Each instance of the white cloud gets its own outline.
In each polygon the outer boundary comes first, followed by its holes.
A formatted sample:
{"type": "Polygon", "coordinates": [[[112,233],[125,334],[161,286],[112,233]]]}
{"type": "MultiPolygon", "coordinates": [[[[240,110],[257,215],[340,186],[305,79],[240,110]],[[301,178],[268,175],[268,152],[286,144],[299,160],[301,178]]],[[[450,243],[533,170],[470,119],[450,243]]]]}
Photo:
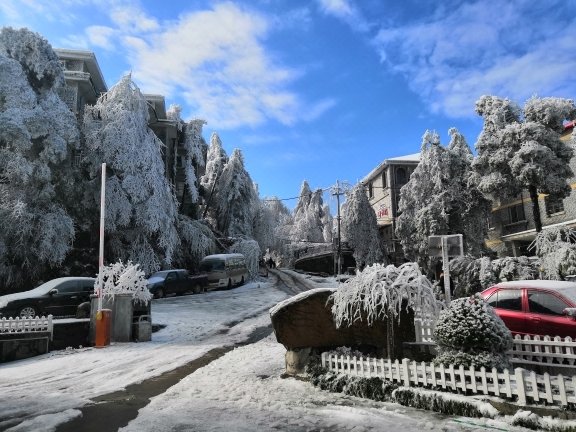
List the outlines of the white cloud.
{"type": "Polygon", "coordinates": [[[110,13],[110,16],[113,22],[122,30],[128,32],[140,32],[153,31],[159,29],[159,25],[156,19],[147,15],[143,10],[133,5],[126,6],[124,5],[113,7],[110,13]]]}
{"type": "Polygon", "coordinates": [[[113,28],[105,26],[91,26],[86,29],[86,34],[90,43],[95,46],[103,48],[107,50],[112,50],[114,47],[113,37],[115,36],[116,32],[113,28]]]}
{"type": "Polygon", "coordinates": [[[532,95],[573,97],[576,87],[571,76],[576,64],[576,57],[570,52],[576,30],[575,7],[567,8],[565,3],[538,6],[519,1],[500,0],[492,2],[467,2],[446,13],[437,13],[412,24],[381,29],[373,42],[383,61],[390,69],[405,76],[413,90],[421,95],[434,112],[438,112],[454,117],[474,116],[474,103],[482,94],[493,94],[514,99],[521,103],[532,95]]]}
{"type": "Polygon", "coordinates": [[[263,41],[269,30],[268,24],[264,17],[241,9],[232,3],[221,3],[208,10],[181,15],[177,22],[172,22],[169,28],[140,37],[126,36],[122,39],[134,71],[133,76],[145,92],[161,93],[167,96],[183,95],[193,108],[194,115],[208,120],[212,126],[220,128],[232,128],[244,125],[258,125],[271,118],[285,124],[292,124],[296,119],[300,104],[298,96],[287,89],[288,85],[297,75],[297,71],[279,65],[266,51],[263,41]]]}
{"type": "Polygon", "coordinates": [[[334,107],[337,103],[336,99],[329,98],[331,99],[326,99],[322,100],[317,103],[310,106],[304,114],[303,117],[305,121],[310,122],[315,120],[322,116],[325,113],[334,107]]]}
{"type": "Polygon", "coordinates": [[[356,8],[350,0],[317,0],[322,11],[327,14],[335,17],[343,21],[349,25],[356,31],[364,32],[369,30],[370,26],[359,10],[356,8]]]}

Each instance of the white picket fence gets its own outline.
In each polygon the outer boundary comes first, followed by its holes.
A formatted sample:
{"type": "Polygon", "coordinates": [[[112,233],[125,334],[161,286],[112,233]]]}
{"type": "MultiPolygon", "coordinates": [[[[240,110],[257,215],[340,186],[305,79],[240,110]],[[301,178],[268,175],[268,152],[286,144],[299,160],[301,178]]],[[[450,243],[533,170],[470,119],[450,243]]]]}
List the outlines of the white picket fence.
{"type": "Polygon", "coordinates": [[[52,339],[53,333],[53,326],[52,315],[48,315],[48,317],[22,318],[4,318],[0,319],[0,334],[7,333],[29,333],[50,332],[50,339],[52,339]]]}
{"type": "Polygon", "coordinates": [[[507,370],[499,372],[495,369],[487,371],[483,368],[477,371],[474,367],[466,368],[462,367],[456,368],[452,365],[446,367],[423,362],[419,363],[405,359],[401,361],[395,360],[345,356],[328,353],[322,353],[322,365],[332,372],[368,378],[377,377],[390,381],[397,382],[407,387],[428,387],[465,393],[491,395],[516,400],[519,405],[544,402],[564,407],[570,404],[576,404],[576,376],[568,377],[561,375],[552,376],[546,373],[541,375],[517,367],[512,373],[507,370]]]}
{"type": "Polygon", "coordinates": [[[507,353],[511,356],[513,364],[542,365],[547,365],[556,367],[571,368],[576,374],[576,341],[569,337],[563,338],[559,337],[541,336],[524,336],[516,335],[514,339],[513,349],[507,353]]]}

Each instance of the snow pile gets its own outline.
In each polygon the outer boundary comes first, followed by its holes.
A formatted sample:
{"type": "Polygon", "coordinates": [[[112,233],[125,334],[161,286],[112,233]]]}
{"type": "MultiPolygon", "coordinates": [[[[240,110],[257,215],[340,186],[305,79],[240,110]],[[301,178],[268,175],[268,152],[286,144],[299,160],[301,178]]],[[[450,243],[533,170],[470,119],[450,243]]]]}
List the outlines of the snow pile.
{"type": "Polygon", "coordinates": [[[332,311],[337,327],[366,319],[369,326],[376,320],[386,317],[399,317],[402,307],[415,309],[436,316],[441,307],[434,295],[433,284],[421,273],[417,263],[406,263],[398,267],[392,265],[384,266],[378,263],[368,267],[342,284],[335,293],[331,295],[330,300],[333,301],[332,311]]]}
{"type": "Polygon", "coordinates": [[[441,312],[434,331],[434,339],[438,345],[438,355],[433,363],[447,365],[452,364],[456,367],[462,365],[467,367],[472,366],[476,368],[484,367],[488,369],[495,368],[500,369],[511,368],[505,352],[511,349],[513,340],[510,332],[505,326],[502,320],[494,313],[493,308],[486,304],[478,293],[473,296],[452,301],[447,309],[441,312]]]}

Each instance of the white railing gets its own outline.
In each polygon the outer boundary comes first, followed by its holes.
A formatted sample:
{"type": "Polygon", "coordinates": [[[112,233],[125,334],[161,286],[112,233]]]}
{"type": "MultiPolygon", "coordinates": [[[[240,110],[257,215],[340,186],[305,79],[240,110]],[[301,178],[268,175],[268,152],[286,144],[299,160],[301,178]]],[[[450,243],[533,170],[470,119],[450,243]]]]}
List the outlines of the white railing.
{"type": "Polygon", "coordinates": [[[507,353],[512,357],[512,362],[516,364],[547,365],[558,367],[567,367],[576,369],[576,341],[569,337],[563,338],[559,337],[541,336],[524,336],[516,335],[514,339],[513,349],[507,353]]]}
{"type": "Polygon", "coordinates": [[[332,372],[362,377],[379,377],[386,380],[396,382],[407,387],[418,386],[437,388],[458,392],[490,395],[517,400],[518,404],[523,405],[534,402],[545,402],[551,404],[563,406],[576,403],[576,377],[552,376],[546,373],[541,376],[518,367],[512,373],[507,370],[500,372],[494,369],[488,371],[483,368],[477,370],[473,367],[469,368],[437,365],[423,362],[419,363],[405,359],[401,361],[395,360],[345,356],[326,353],[322,353],[322,365],[332,372]]]}
{"type": "Polygon", "coordinates": [[[22,318],[4,318],[0,319],[0,334],[7,333],[25,333],[48,332],[50,333],[50,340],[53,336],[53,328],[52,315],[48,315],[48,317],[22,318]]]}

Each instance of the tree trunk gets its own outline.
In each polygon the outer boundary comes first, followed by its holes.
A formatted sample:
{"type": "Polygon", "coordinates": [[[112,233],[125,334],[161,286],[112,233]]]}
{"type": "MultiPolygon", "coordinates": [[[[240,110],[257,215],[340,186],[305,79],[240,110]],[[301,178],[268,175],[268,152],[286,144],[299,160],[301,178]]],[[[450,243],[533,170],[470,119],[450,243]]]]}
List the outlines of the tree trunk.
{"type": "Polygon", "coordinates": [[[533,216],[535,225],[536,232],[538,233],[542,231],[542,224],[540,214],[540,210],[539,205],[537,188],[531,184],[529,187],[530,198],[532,203],[533,216]]]}

